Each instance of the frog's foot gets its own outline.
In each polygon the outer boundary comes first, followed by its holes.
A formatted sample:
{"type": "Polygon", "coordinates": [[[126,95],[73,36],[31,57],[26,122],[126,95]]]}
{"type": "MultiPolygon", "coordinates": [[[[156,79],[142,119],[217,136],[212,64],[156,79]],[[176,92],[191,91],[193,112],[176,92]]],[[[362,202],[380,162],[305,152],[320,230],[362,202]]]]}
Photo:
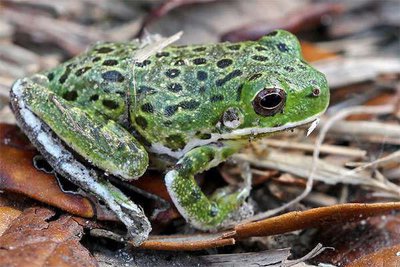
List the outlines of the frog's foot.
{"type": "Polygon", "coordinates": [[[212,144],[196,148],[190,151],[180,159],[174,169],[168,172],[165,177],[166,186],[175,205],[184,218],[195,227],[202,230],[214,230],[228,226],[232,223],[233,216],[248,196],[250,191],[249,184],[238,191],[234,192],[229,192],[229,190],[220,190],[208,199],[201,190],[194,179],[194,175],[217,165],[239,149],[240,145],[226,141],[225,143],[212,144]]]}
{"type": "MultiPolygon", "coordinates": [[[[57,97],[42,85],[47,81],[39,81],[26,78],[16,81],[11,90],[11,104],[19,124],[31,141],[44,156],[52,167],[59,173],[88,192],[93,194],[97,197],[105,202],[107,206],[111,209],[126,226],[134,244],[139,245],[147,238],[151,230],[151,226],[142,209],[125,196],[121,191],[106,180],[99,177],[95,171],[89,168],[77,160],[73,154],[68,150],[60,139],[54,137],[54,132],[48,125],[55,127],[64,134],[69,134],[74,135],[74,138],[91,139],[87,136],[79,136],[79,132],[75,128],[67,127],[68,121],[76,113],[71,113],[67,116],[62,117],[57,113],[56,108],[49,114],[53,117],[51,121],[39,118],[36,114],[44,111],[41,109],[50,103],[52,98],[57,97]],[[31,99],[28,95],[36,94],[42,97],[38,99],[31,99]]],[[[104,140],[112,143],[114,139],[112,137],[113,132],[109,131],[107,136],[103,129],[108,130],[106,127],[96,127],[98,138],[92,141],[93,152],[97,149],[96,145],[104,140]]],[[[83,112],[79,118],[80,127],[85,126],[85,129],[90,126],[90,116],[81,117],[84,115],[88,115],[83,112]]],[[[70,110],[74,107],[67,106],[70,104],[62,101],[62,99],[55,99],[63,105],[66,110],[70,110]]],[[[121,139],[118,144],[122,147],[133,147],[135,144],[127,144],[121,143],[126,139],[121,139]]],[[[127,138],[129,137],[123,132],[118,134],[123,135],[127,138]]],[[[116,153],[112,150],[108,153],[116,153]]],[[[99,122],[93,122],[94,125],[99,122]]]]}

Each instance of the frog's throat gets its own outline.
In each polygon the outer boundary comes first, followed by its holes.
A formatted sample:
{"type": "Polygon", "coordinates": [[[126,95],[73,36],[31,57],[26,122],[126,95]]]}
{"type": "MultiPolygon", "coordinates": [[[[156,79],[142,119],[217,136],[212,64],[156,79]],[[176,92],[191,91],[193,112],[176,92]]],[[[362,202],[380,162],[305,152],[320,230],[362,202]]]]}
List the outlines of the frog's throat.
{"type": "Polygon", "coordinates": [[[260,135],[284,131],[295,128],[299,126],[307,124],[312,123],[318,120],[323,113],[323,111],[313,116],[301,121],[289,123],[276,127],[254,128],[246,128],[234,130],[228,133],[213,133],[210,138],[205,140],[201,139],[194,138],[187,143],[183,149],[177,151],[173,151],[169,148],[160,143],[156,143],[151,146],[149,150],[153,153],[158,154],[165,154],[174,158],[179,159],[186,153],[192,149],[196,147],[209,144],[214,142],[226,140],[232,140],[245,139],[249,137],[256,137],[260,135]]]}

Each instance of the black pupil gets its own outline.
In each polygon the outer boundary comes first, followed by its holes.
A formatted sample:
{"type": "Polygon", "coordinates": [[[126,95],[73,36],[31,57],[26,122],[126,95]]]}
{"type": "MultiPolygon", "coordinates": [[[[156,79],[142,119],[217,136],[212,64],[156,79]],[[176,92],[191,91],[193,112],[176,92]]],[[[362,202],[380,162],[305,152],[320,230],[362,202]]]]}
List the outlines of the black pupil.
{"type": "Polygon", "coordinates": [[[282,97],[278,94],[275,93],[267,95],[265,97],[261,99],[260,104],[263,107],[269,109],[271,109],[279,105],[282,100],[282,97]]]}

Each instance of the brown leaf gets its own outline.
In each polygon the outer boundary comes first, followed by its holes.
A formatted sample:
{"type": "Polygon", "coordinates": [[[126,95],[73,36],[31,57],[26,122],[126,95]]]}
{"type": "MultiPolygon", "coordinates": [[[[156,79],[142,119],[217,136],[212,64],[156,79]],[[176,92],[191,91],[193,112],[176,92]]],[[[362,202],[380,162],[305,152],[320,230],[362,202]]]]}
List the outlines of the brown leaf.
{"type": "Polygon", "coordinates": [[[73,214],[89,218],[93,217],[95,213],[92,205],[90,201],[82,196],[64,193],[60,188],[54,176],[38,170],[32,164],[33,157],[38,154],[23,138],[18,128],[14,125],[0,124],[0,190],[15,192],[25,195],[42,202],[59,208],[73,214]]]}
{"type": "Polygon", "coordinates": [[[336,57],[337,55],[324,49],[318,47],[308,42],[302,41],[301,44],[303,58],[307,61],[311,62],[336,57]]]}
{"type": "Polygon", "coordinates": [[[400,202],[392,202],[390,203],[383,203],[365,204],[353,203],[343,204],[326,207],[321,207],[308,210],[291,212],[278,216],[255,222],[240,224],[234,228],[237,233],[237,237],[265,236],[286,233],[291,231],[314,227],[319,227],[323,225],[328,225],[334,223],[342,223],[352,221],[356,221],[364,219],[368,217],[374,216],[390,212],[396,210],[400,210],[400,202]]]}
{"type": "Polygon", "coordinates": [[[349,267],[353,267],[374,266],[396,267],[400,266],[400,256],[398,255],[400,250],[400,245],[396,245],[388,248],[384,248],[374,253],[369,254],[362,257],[346,266],[349,267]]]}
{"type": "Polygon", "coordinates": [[[16,209],[9,207],[0,207],[0,235],[2,235],[6,230],[13,220],[17,218],[21,213],[22,212],[17,209],[16,209]]]}
{"type": "Polygon", "coordinates": [[[0,237],[0,264],[3,266],[27,266],[31,267],[40,266],[96,266],[97,262],[83,246],[79,242],[84,229],[70,216],[62,216],[56,220],[51,220],[55,213],[49,209],[41,208],[29,208],[24,211],[16,218],[15,213],[10,215],[15,217],[12,221],[9,221],[7,228],[0,237]]]}
{"type": "MultiPolygon", "coordinates": [[[[372,260],[376,255],[376,260],[379,260],[380,256],[374,254],[381,250],[385,250],[385,248],[396,246],[400,244],[400,216],[387,215],[389,216],[380,216],[369,218],[360,222],[354,223],[342,223],[334,224],[329,227],[322,230],[316,235],[314,242],[322,242],[327,246],[335,248],[334,250],[327,251],[318,256],[316,261],[330,263],[339,266],[344,266],[359,260],[370,255],[372,260]]],[[[367,266],[388,266],[386,265],[380,265],[370,264],[367,266]]]]}

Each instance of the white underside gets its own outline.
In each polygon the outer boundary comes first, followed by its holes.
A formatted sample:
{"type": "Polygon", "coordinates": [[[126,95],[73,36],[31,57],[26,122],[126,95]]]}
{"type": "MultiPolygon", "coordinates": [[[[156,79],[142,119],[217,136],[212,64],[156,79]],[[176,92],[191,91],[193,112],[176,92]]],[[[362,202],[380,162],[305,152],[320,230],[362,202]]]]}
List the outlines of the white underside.
{"type": "Polygon", "coordinates": [[[205,140],[201,139],[193,138],[189,141],[183,149],[177,151],[173,151],[169,148],[160,143],[155,143],[150,147],[149,151],[156,154],[165,154],[174,158],[178,159],[180,158],[189,151],[196,147],[222,140],[229,140],[240,139],[247,136],[256,136],[261,134],[265,134],[283,131],[297,127],[305,124],[312,123],[307,134],[308,135],[314,130],[319,119],[323,112],[317,114],[302,121],[290,123],[280,126],[276,127],[256,128],[246,128],[234,130],[232,132],[220,134],[216,133],[211,134],[211,138],[205,140]]]}

